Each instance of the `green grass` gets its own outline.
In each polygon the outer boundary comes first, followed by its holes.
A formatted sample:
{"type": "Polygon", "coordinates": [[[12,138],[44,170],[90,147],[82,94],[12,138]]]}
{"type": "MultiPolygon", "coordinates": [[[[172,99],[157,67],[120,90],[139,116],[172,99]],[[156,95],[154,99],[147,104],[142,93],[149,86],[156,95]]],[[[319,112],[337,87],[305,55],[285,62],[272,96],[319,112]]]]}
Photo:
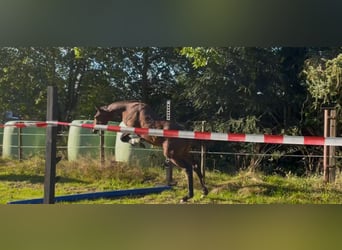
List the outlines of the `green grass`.
{"type": "MultiPolygon", "coordinates": [[[[334,184],[323,184],[322,176],[300,177],[290,175],[283,177],[275,175],[267,176],[260,173],[241,172],[236,175],[229,175],[215,171],[211,172],[206,171],[206,180],[210,192],[206,197],[202,197],[199,183],[197,177],[194,178],[195,194],[194,198],[189,201],[190,204],[316,204],[342,204],[342,179],[339,175],[334,184]]],[[[63,195],[90,192],[149,187],[165,184],[165,171],[161,168],[145,168],[131,167],[113,162],[108,162],[102,168],[96,160],[85,159],[74,162],[62,161],[58,163],[56,172],[59,180],[56,184],[56,196],[63,195]]],[[[39,198],[43,198],[44,172],[45,164],[44,159],[34,158],[20,162],[8,159],[0,159],[0,205],[16,200],[39,198]]],[[[179,204],[180,199],[186,194],[186,178],[183,171],[174,168],[174,179],[178,184],[171,189],[158,194],[110,199],[84,200],[72,203],[87,204],[179,204]]]]}

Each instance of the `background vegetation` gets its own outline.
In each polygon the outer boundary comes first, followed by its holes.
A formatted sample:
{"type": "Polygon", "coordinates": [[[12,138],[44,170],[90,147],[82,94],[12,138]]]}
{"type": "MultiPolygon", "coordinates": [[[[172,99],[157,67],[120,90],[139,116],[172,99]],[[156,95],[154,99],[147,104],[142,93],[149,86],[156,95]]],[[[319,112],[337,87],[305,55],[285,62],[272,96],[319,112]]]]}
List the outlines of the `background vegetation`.
{"type": "MultiPolygon", "coordinates": [[[[137,99],[149,103],[164,119],[166,99],[172,100],[172,117],[178,121],[187,125],[188,129],[200,129],[201,121],[206,121],[205,130],[219,132],[256,133],[265,133],[295,135],[323,135],[323,120],[322,105],[336,105],[338,113],[337,119],[337,136],[342,136],[341,125],[342,48],[280,47],[264,48],[248,47],[206,48],[202,47],[162,48],[157,47],[135,48],[54,47],[2,47],[0,53],[0,115],[10,110],[22,119],[37,120],[45,120],[46,106],[46,89],[48,85],[57,86],[59,102],[59,120],[68,121],[75,119],[92,119],[95,105],[107,104],[115,101],[127,99],[137,99]]],[[[247,168],[285,174],[290,172],[300,175],[320,172],[320,159],[309,155],[322,155],[322,147],[314,147],[229,143],[212,143],[207,144],[207,151],[241,153],[235,156],[220,154],[208,157],[209,167],[235,171],[247,168]],[[284,155],[298,155],[289,159],[284,155]]],[[[342,155],[338,148],[337,154],[342,155]]]]}

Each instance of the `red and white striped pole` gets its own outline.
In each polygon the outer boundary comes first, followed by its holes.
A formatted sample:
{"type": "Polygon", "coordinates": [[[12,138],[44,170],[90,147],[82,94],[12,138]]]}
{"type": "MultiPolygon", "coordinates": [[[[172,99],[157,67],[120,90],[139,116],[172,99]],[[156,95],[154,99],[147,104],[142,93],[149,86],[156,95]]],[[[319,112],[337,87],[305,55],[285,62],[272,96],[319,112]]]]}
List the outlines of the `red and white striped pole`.
{"type": "Polygon", "coordinates": [[[240,142],[264,143],[275,144],[306,145],[325,146],[342,146],[342,137],[305,136],[272,135],[262,134],[250,134],[228,133],[207,132],[175,130],[166,130],[149,128],[145,128],[123,127],[112,125],[77,124],[73,124],[65,122],[51,121],[45,122],[19,122],[8,126],[15,126],[20,128],[31,127],[46,127],[47,125],[76,126],[88,129],[102,130],[116,132],[123,132],[161,137],[201,140],[221,141],[240,142]]]}

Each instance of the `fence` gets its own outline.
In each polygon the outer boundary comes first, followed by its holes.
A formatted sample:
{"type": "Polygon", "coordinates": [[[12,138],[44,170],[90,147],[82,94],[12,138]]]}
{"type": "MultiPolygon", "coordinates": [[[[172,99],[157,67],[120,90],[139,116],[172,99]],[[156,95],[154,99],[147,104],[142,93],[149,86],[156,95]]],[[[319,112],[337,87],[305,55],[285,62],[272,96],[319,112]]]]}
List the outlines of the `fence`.
{"type": "MultiPolygon", "coordinates": [[[[67,159],[70,161],[76,161],[82,158],[100,159],[101,165],[105,165],[105,159],[113,160],[126,163],[130,165],[145,167],[164,166],[164,159],[161,148],[157,148],[143,142],[144,148],[137,146],[133,146],[129,144],[121,142],[114,132],[102,131],[104,133],[98,133],[94,134],[91,130],[83,128],[80,126],[67,126],[67,131],[63,127],[57,135],[56,144],[56,148],[59,158],[67,159]]],[[[21,160],[29,158],[32,156],[42,156],[45,154],[46,134],[45,128],[39,124],[42,122],[19,121],[13,122],[6,122],[5,129],[5,138],[3,157],[9,157],[21,160]]],[[[71,124],[94,123],[90,120],[74,120],[71,124]]]]}
{"type": "MultiPolygon", "coordinates": [[[[89,129],[95,129],[103,131],[124,132],[132,134],[158,136],[172,138],[182,138],[196,140],[231,141],[232,142],[252,142],[258,144],[262,143],[279,144],[315,145],[318,146],[329,146],[333,147],[338,146],[342,146],[342,138],[321,137],[303,136],[269,135],[238,134],[226,133],[218,133],[190,131],[152,129],[148,128],[135,128],[105,125],[81,124],[73,125],[89,129]]],[[[44,197],[43,202],[49,204],[54,203],[55,197],[55,185],[56,163],[56,151],[57,125],[68,126],[73,126],[69,123],[56,121],[57,119],[57,91],[56,87],[48,86],[47,91],[47,109],[46,122],[25,123],[17,123],[14,125],[18,128],[32,127],[46,127],[46,154],[44,188],[44,197]]],[[[328,169],[324,169],[325,173],[329,173],[328,169]]],[[[103,145],[103,141],[101,139],[101,145],[103,145]]]]}
{"type": "MultiPolygon", "coordinates": [[[[17,147],[19,157],[22,157],[22,150],[26,148],[45,148],[45,142],[38,146],[21,145],[22,141],[21,137],[27,135],[36,136],[36,133],[22,133],[23,129],[35,127],[38,128],[44,128],[50,125],[53,126],[58,126],[77,127],[85,129],[97,129],[102,131],[121,132],[128,132],[138,134],[146,134],[154,136],[163,136],[171,138],[182,138],[198,140],[211,140],[237,142],[244,142],[272,144],[289,144],[323,146],[342,146],[342,138],[338,137],[333,138],[327,137],[299,136],[273,135],[242,134],[226,133],[215,133],[207,132],[166,130],[142,128],[131,128],[114,125],[96,125],[89,123],[70,123],[54,121],[55,122],[34,122],[26,121],[22,122],[16,122],[6,125],[7,126],[17,127],[18,145],[12,147],[17,147]]],[[[114,150],[114,144],[113,146],[102,144],[100,139],[98,145],[80,145],[78,146],[84,149],[95,149],[99,151],[102,156],[105,149],[114,150]]],[[[218,155],[249,155],[274,156],[274,154],[270,154],[262,153],[262,154],[246,152],[242,153],[230,152],[206,152],[207,155],[218,155]]],[[[298,155],[281,155],[288,157],[310,157],[319,158],[324,157],[321,155],[312,155],[308,156],[298,155]]],[[[68,145],[57,145],[58,149],[64,151],[68,148],[68,145]]],[[[97,135],[89,134],[81,136],[100,137],[97,135]]],[[[68,137],[65,133],[63,134],[59,134],[60,137],[68,137]]],[[[191,153],[198,154],[201,152],[195,151],[191,153]]],[[[336,159],[342,158],[341,156],[335,156],[336,159]]],[[[159,151],[156,149],[148,149],[152,151],[159,151]]],[[[0,127],[4,128],[6,126],[2,125],[0,127]]]]}

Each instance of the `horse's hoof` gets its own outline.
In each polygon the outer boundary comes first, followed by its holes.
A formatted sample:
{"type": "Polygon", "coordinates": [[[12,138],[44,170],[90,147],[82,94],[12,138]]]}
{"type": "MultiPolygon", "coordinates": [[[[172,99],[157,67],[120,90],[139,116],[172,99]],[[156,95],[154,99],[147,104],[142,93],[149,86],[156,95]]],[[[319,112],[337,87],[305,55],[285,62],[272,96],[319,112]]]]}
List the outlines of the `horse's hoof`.
{"type": "Polygon", "coordinates": [[[172,182],[168,182],[167,185],[170,186],[177,186],[177,181],[170,181],[172,182]]]}
{"type": "Polygon", "coordinates": [[[203,196],[209,195],[207,194],[209,193],[207,188],[206,187],[203,191],[203,196]]]}
{"type": "Polygon", "coordinates": [[[186,203],[188,201],[189,197],[187,196],[186,196],[182,198],[180,202],[182,203],[186,203]]]}

